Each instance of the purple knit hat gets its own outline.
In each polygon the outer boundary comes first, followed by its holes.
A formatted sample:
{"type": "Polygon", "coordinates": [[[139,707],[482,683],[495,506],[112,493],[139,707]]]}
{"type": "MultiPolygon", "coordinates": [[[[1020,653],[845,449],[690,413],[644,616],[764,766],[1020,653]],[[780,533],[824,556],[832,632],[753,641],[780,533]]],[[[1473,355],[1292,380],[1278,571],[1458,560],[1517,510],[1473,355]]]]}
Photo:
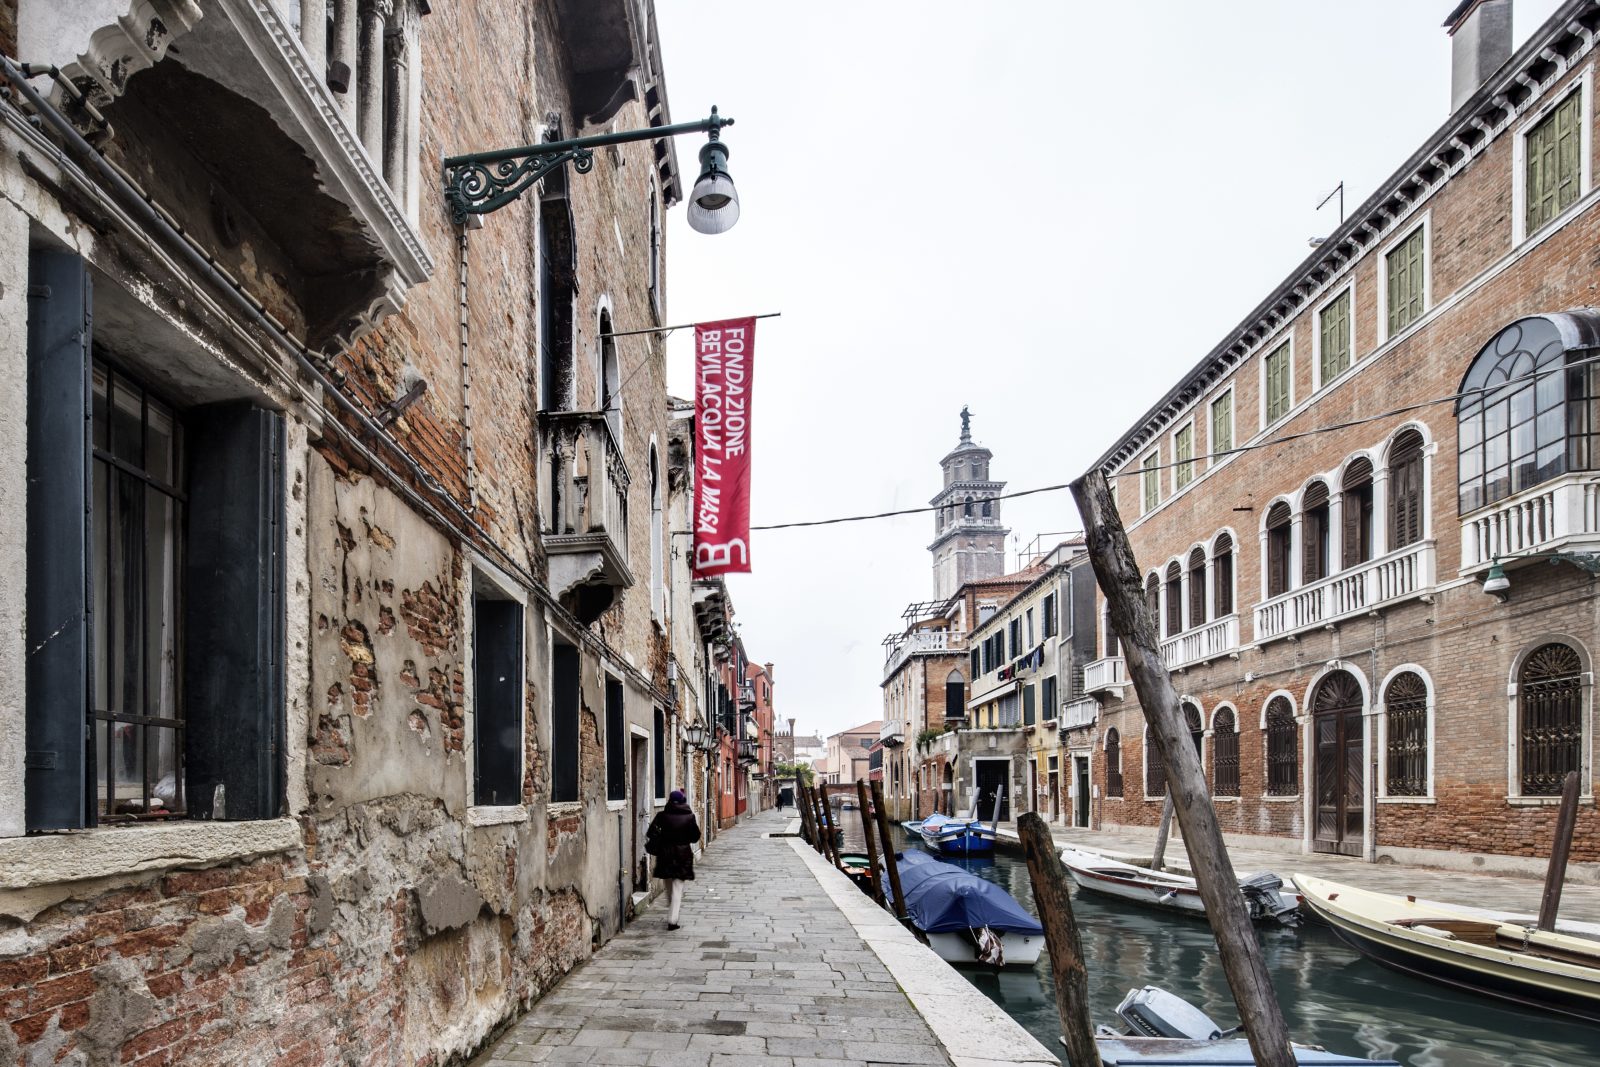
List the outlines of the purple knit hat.
{"type": "Polygon", "coordinates": [[[670,793],[668,798],[670,803],[679,804],[686,804],[686,794],[681,790],[674,789],[670,793]]]}

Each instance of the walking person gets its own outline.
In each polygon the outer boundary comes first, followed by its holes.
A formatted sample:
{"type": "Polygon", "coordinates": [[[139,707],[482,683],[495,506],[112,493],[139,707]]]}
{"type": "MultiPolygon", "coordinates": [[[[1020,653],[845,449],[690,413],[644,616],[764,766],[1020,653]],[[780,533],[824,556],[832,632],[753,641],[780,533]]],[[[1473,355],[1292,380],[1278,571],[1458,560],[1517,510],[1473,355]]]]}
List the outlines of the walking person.
{"type": "Polygon", "coordinates": [[[666,882],[669,902],[667,930],[677,930],[685,882],[694,879],[693,845],[701,840],[701,831],[694,813],[687,804],[683,790],[673,790],[664,809],[654,817],[646,833],[646,851],[655,858],[654,875],[666,882]]]}

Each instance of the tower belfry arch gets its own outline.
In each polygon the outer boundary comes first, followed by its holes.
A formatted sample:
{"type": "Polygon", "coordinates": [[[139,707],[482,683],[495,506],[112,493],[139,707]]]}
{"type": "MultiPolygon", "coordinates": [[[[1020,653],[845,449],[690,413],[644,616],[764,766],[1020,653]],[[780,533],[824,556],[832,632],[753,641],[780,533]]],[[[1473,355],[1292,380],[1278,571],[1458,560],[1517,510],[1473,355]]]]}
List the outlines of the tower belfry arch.
{"type": "Polygon", "coordinates": [[[961,432],[958,445],[941,459],[942,488],[929,502],[934,507],[935,539],[928,547],[933,559],[934,598],[940,601],[949,597],[966,582],[1001,576],[1005,570],[1005,540],[1010,531],[1002,524],[1000,495],[1007,483],[991,479],[992,452],[971,439],[972,412],[964,406],[961,411],[961,432]]]}

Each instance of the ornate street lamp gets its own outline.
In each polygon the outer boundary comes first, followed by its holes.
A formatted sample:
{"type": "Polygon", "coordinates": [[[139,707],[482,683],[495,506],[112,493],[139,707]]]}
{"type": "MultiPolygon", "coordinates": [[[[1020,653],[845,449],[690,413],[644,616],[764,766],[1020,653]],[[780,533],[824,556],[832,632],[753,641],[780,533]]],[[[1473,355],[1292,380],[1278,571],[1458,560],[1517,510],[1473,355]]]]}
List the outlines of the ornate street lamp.
{"type": "Polygon", "coordinates": [[[707,120],[604,134],[493,151],[449,156],[443,160],[445,195],[455,224],[465,225],[475,216],[488,214],[520,197],[528,188],[570,161],[579,174],[592,170],[594,148],[706,131],[710,141],[700,150],[701,172],[689,197],[688,216],[689,225],[700,233],[717,234],[732,228],[739,216],[739,200],[726,166],[728,147],[720,141],[720,129],[734,124],[734,119],[721,117],[714,105],[707,120]]]}
{"type": "Polygon", "coordinates": [[[686,740],[690,747],[696,749],[702,749],[706,731],[705,725],[699,721],[686,727],[684,731],[686,740]]]}

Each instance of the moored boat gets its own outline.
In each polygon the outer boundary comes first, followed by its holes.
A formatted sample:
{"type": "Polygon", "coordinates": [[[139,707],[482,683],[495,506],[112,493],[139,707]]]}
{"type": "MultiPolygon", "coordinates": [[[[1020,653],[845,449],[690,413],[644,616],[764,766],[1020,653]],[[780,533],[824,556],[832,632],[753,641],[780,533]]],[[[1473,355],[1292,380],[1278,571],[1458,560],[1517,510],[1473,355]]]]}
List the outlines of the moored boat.
{"type": "Polygon", "coordinates": [[[897,854],[899,875],[907,916],[941,958],[955,965],[1026,967],[1035,964],[1045,943],[1042,925],[1001,887],[923,853],[909,850],[897,854]]]}
{"type": "MultiPolygon", "coordinates": [[[[1139,867],[1098,854],[1068,847],[1059,855],[1073,882],[1082,889],[1140,903],[1200,916],[1205,916],[1205,907],[1195,878],[1139,867]]],[[[1270,871],[1240,877],[1240,888],[1252,919],[1259,921],[1270,920],[1289,926],[1299,925],[1299,896],[1285,888],[1282,879],[1270,871]]]]}
{"type": "Polygon", "coordinates": [[[1420,977],[1526,1006],[1600,1022],[1600,942],[1484,917],[1483,913],[1403,896],[1379,893],[1296,873],[1292,879],[1309,909],[1326,922],[1342,940],[1380,964],[1420,977]]]}
{"type": "Polygon", "coordinates": [[[944,854],[953,855],[985,854],[994,851],[995,830],[977,820],[956,819],[936,813],[919,822],[903,824],[909,831],[917,833],[928,846],[944,854]]]}

